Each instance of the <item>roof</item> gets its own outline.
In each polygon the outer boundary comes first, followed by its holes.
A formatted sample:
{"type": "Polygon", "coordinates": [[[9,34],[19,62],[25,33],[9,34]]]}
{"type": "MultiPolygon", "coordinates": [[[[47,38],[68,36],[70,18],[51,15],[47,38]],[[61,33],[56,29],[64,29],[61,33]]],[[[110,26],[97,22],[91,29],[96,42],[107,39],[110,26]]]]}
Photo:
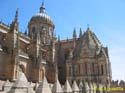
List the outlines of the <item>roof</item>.
{"type": "Polygon", "coordinates": [[[40,12],[36,14],[31,18],[30,22],[33,21],[37,21],[44,22],[50,24],[54,27],[54,24],[50,16],[45,13],[45,9],[44,2],[43,2],[41,7],[40,8],[40,12]]]}
{"type": "Polygon", "coordinates": [[[88,27],[86,31],[83,36],[86,42],[86,45],[87,43],[89,47],[94,46],[100,48],[101,47],[101,43],[98,39],[96,35],[95,36],[94,32],[91,31],[89,27],[88,27]]]}
{"type": "Polygon", "coordinates": [[[79,39],[77,42],[76,46],[74,50],[74,58],[76,58],[77,60],[77,58],[82,56],[83,57],[96,57],[94,56],[99,55],[102,49],[102,45],[100,41],[98,39],[94,33],[94,32],[91,31],[90,28],[87,28],[86,32],[84,32],[84,33],[79,39]]]}

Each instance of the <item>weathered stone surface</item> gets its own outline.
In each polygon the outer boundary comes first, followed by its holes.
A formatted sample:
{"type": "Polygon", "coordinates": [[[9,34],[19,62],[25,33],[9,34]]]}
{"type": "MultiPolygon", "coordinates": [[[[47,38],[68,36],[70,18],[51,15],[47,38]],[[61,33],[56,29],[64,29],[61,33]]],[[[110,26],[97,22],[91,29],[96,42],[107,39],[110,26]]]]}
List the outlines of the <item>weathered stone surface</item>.
{"type": "Polygon", "coordinates": [[[72,89],[70,85],[68,80],[66,80],[64,87],[64,92],[67,93],[72,93],[72,89]]]}
{"type": "Polygon", "coordinates": [[[80,93],[83,93],[83,87],[84,89],[83,82],[81,80],[79,84],[79,89],[80,93]]]}
{"type": "Polygon", "coordinates": [[[25,88],[29,87],[29,84],[27,79],[24,73],[23,74],[21,71],[20,76],[16,81],[13,86],[14,87],[20,87],[25,88]]]}
{"type": "Polygon", "coordinates": [[[5,81],[5,83],[3,85],[3,90],[7,92],[10,90],[13,84],[14,83],[9,82],[9,80],[5,81]]]}
{"type": "Polygon", "coordinates": [[[22,72],[20,72],[20,76],[15,82],[12,86],[8,93],[28,93],[32,92],[31,86],[30,86],[24,73],[22,72]]]}
{"type": "Polygon", "coordinates": [[[84,89],[83,89],[85,93],[89,93],[90,89],[89,84],[88,86],[88,82],[84,81],[83,84],[84,85],[84,89]]]}
{"type": "Polygon", "coordinates": [[[52,88],[52,93],[63,93],[63,90],[60,83],[58,79],[57,79],[52,88]]]}
{"type": "Polygon", "coordinates": [[[46,79],[46,78],[45,76],[42,82],[41,82],[36,90],[36,93],[52,93],[52,92],[46,79]]]}
{"type": "Polygon", "coordinates": [[[77,84],[75,80],[74,81],[72,87],[73,92],[75,93],[79,93],[79,89],[77,84]]]}
{"type": "MultiPolygon", "coordinates": [[[[65,92],[70,92],[78,90],[76,82],[72,84],[72,90],[68,81],[68,80],[71,81],[75,79],[76,81],[83,80],[90,82],[91,81],[95,81],[95,83],[100,82],[103,84],[110,84],[111,78],[111,65],[109,60],[108,51],[107,47],[104,47],[91,29],[88,27],[86,31],[82,34],[82,29],[80,29],[80,34],[78,38],[74,29],[73,38],[65,40],[60,40],[56,41],[56,36],[53,35],[54,28],[54,24],[51,19],[45,12],[44,2],[40,8],[40,12],[33,16],[29,22],[28,27],[29,34],[24,34],[19,32],[18,11],[17,9],[15,17],[14,19],[10,26],[8,26],[0,21],[0,78],[1,80],[5,80],[9,79],[11,81],[15,81],[15,83],[9,83],[8,80],[4,86],[4,90],[7,91],[11,89],[11,93],[19,92],[24,93],[27,91],[31,91],[31,88],[35,90],[36,88],[38,93],[43,93],[43,92],[47,93],[56,92],[62,92],[61,86],[59,82],[64,85],[65,82],[64,91],[65,92]],[[57,63],[59,81],[55,79],[55,63],[57,63]],[[34,88],[35,85],[29,85],[27,79],[31,82],[31,81],[35,83],[42,81],[39,86],[34,88]],[[54,84],[52,91],[51,90],[49,85],[48,82],[54,84]],[[19,75],[22,70],[21,76],[19,75]]],[[[92,86],[85,82],[86,83],[82,85],[79,85],[79,88],[87,92],[92,90],[92,86]]],[[[125,85],[122,81],[120,84],[121,88],[125,85]]]]}

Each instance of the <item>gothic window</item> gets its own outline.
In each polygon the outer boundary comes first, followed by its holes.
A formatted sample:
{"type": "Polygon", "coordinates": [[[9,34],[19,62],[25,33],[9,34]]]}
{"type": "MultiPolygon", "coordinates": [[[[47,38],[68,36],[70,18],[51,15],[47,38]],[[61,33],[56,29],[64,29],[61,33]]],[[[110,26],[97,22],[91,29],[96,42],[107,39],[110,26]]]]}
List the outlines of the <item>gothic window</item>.
{"type": "Polygon", "coordinates": [[[79,74],[79,65],[75,65],[74,68],[75,66],[74,71],[75,69],[75,75],[78,76],[79,74]]]}
{"type": "Polygon", "coordinates": [[[94,63],[92,63],[92,68],[93,72],[95,72],[94,69],[94,63]]]}
{"type": "Polygon", "coordinates": [[[99,76],[100,73],[100,69],[99,71],[100,68],[98,64],[97,65],[97,73],[99,76]]]}
{"type": "Polygon", "coordinates": [[[72,72],[71,67],[72,66],[69,66],[69,75],[70,77],[72,75],[71,70],[72,72]]]}
{"type": "Polygon", "coordinates": [[[87,63],[85,63],[85,75],[87,75],[87,63]]]}
{"type": "Polygon", "coordinates": [[[85,66],[84,62],[82,66],[83,70],[83,75],[85,75],[85,66]]]}
{"type": "Polygon", "coordinates": [[[103,75],[104,74],[103,65],[101,65],[101,75],[103,75]]]}
{"type": "Polygon", "coordinates": [[[105,64],[106,76],[108,74],[107,69],[107,64],[105,64]]]}
{"type": "Polygon", "coordinates": [[[75,65],[74,66],[74,71],[75,77],[77,74],[77,69],[75,65]]]}
{"type": "Polygon", "coordinates": [[[80,75],[80,65],[78,65],[78,75],[80,75]]]}
{"type": "Polygon", "coordinates": [[[93,76],[95,71],[94,70],[94,63],[92,63],[91,66],[91,73],[93,76]]]}
{"type": "Polygon", "coordinates": [[[35,27],[32,27],[32,32],[31,36],[32,34],[32,39],[36,38],[35,37],[35,27]]]}
{"type": "Polygon", "coordinates": [[[32,33],[35,33],[35,27],[32,28],[32,33]]]}
{"type": "Polygon", "coordinates": [[[108,79],[106,80],[107,84],[109,84],[108,79]]]}
{"type": "Polygon", "coordinates": [[[16,80],[18,76],[17,77],[18,73],[16,69],[15,76],[16,80]]]}

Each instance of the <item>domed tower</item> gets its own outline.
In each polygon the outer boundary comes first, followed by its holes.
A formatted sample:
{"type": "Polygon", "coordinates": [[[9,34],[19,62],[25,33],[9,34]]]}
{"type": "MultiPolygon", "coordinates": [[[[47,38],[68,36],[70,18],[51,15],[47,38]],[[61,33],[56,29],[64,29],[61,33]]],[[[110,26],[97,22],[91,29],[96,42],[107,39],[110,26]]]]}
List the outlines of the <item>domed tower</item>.
{"type": "MultiPolygon", "coordinates": [[[[54,29],[55,27],[53,22],[51,18],[51,17],[46,14],[45,9],[44,3],[43,1],[41,8],[40,6],[40,10],[39,13],[35,14],[30,20],[28,25],[29,33],[28,32],[29,37],[35,42],[32,42],[31,47],[32,45],[34,45],[32,49],[32,47],[29,49],[31,50],[30,52],[31,57],[34,59],[32,63],[38,63],[37,64],[37,65],[35,64],[34,69],[38,69],[33,71],[37,74],[32,76],[34,76],[34,78],[39,77],[37,78],[41,78],[38,76],[41,76],[38,72],[40,72],[40,68],[45,68],[45,71],[44,71],[47,78],[48,82],[53,82],[55,78],[55,72],[54,74],[55,67],[54,69],[55,53],[55,44],[54,29]],[[33,52],[31,52],[31,51],[35,51],[33,52]],[[37,72],[35,72],[36,70],[37,72]],[[43,65],[40,65],[41,64],[43,65]]],[[[38,81],[42,79],[37,80],[39,79],[34,79],[36,81],[38,81]]],[[[32,65],[34,64],[30,64],[32,65]]]]}
{"type": "Polygon", "coordinates": [[[41,35],[39,37],[41,45],[42,44],[49,44],[52,39],[53,35],[54,27],[55,27],[53,22],[51,18],[51,17],[46,14],[45,9],[44,3],[43,1],[41,8],[40,6],[40,10],[39,13],[35,14],[31,19],[28,25],[29,33],[29,37],[35,41],[38,39],[38,35],[41,35]]]}

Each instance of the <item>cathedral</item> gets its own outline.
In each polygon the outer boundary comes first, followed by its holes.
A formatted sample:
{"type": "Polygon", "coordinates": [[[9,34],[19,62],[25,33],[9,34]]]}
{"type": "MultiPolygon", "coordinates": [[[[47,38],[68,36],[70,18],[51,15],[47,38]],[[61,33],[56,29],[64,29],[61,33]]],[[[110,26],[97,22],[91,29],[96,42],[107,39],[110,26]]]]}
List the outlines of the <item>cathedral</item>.
{"type": "Polygon", "coordinates": [[[97,82],[103,84],[110,84],[110,83],[112,79],[111,64],[109,58],[108,52],[108,48],[103,46],[97,37],[92,30],[88,27],[84,33],[81,28],[77,37],[76,33],[76,29],[73,30],[72,39],[70,39],[60,40],[60,36],[56,37],[54,33],[55,25],[52,20],[50,16],[46,13],[45,9],[44,2],[43,2],[40,8],[40,11],[30,18],[28,25],[28,33],[26,32],[24,33],[20,32],[18,18],[18,8],[17,10],[14,19],[10,25],[8,25],[2,22],[0,22],[0,80],[4,80],[2,81],[8,80],[12,82],[13,82],[18,79],[22,71],[25,75],[28,81],[31,82],[35,83],[43,81],[44,77],[46,77],[48,82],[50,83],[54,83],[58,77],[58,79],[63,86],[67,79],[68,81],[72,83],[75,79],[77,83],[78,82],[82,81],[80,80],[86,81],[97,82]]]}

